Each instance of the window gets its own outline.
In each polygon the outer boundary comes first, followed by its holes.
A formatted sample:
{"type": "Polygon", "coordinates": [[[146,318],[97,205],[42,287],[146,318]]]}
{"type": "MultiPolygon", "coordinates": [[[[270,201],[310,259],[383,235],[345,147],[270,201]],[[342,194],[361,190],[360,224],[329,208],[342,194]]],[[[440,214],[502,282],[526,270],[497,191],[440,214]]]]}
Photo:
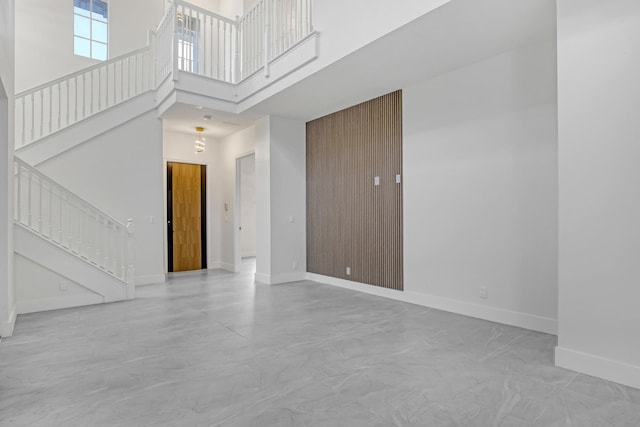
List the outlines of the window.
{"type": "Polygon", "coordinates": [[[74,54],[98,60],[106,60],[108,49],[108,5],[106,1],[100,0],[74,0],[74,54]]]}
{"type": "Polygon", "coordinates": [[[199,19],[191,17],[185,17],[181,14],[178,14],[177,30],[178,46],[178,65],[180,70],[186,71],[194,73],[198,73],[199,65],[199,19]]]}

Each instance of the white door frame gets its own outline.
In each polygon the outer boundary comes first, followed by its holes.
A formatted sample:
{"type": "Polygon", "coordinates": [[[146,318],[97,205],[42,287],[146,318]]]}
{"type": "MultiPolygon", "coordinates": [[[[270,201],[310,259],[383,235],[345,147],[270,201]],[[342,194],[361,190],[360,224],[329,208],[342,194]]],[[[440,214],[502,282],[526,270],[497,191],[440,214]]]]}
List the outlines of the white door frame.
{"type": "Polygon", "coordinates": [[[251,156],[255,156],[255,150],[235,156],[235,198],[234,221],[234,260],[236,273],[240,271],[241,261],[241,215],[242,206],[241,205],[241,161],[246,158],[251,156]]]}

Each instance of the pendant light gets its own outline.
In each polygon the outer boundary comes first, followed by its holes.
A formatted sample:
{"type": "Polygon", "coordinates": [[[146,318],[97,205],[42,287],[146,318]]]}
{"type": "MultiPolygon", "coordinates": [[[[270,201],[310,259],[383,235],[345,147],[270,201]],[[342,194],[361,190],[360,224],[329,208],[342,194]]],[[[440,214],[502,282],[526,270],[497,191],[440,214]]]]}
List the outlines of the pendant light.
{"type": "Polygon", "coordinates": [[[198,133],[198,137],[196,141],[195,142],[195,153],[200,153],[205,151],[205,139],[202,135],[202,133],[205,129],[202,127],[197,127],[195,128],[198,133]]]}

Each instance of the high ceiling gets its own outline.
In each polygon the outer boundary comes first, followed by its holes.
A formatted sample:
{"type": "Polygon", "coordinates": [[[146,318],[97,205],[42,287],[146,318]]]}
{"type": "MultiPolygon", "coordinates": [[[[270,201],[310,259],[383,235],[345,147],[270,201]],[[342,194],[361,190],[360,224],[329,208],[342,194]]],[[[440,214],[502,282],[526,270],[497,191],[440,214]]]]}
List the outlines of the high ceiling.
{"type": "Polygon", "coordinates": [[[363,48],[293,85],[239,115],[198,108],[184,104],[175,104],[163,115],[166,130],[192,133],[196,126],[206,127],[205,136],[221,138],[248,127],[259,117],[270,114],[308,121],[347,107],[519,47],[545,40],[554,40],[556,33],[555,0],[452,0],[452,1],[371,43],[363,48]],[[211,115],[211,120],[205,120],[204,115],[211,115]]]}
{"type": "Polygon", "coordinates": [[[251,111],[307,120],[314,119],[364,101],[513,49],[542,40],[554,40],[556,32],[555,0],[452,0],[452,1],[371,43],[363,48],[253,107],[251,111]]]}
{"type": "Polygon", "coordinates": [[[246,112],[239,115],[200,107],[181,103],[176,103],[169,108],[162,116],[164,129],[168,131],[195,134],[195,127],[205,127],[203,134],[205,137],[222,138],[251,126],[261,116],[252,112],[246,112]]]}

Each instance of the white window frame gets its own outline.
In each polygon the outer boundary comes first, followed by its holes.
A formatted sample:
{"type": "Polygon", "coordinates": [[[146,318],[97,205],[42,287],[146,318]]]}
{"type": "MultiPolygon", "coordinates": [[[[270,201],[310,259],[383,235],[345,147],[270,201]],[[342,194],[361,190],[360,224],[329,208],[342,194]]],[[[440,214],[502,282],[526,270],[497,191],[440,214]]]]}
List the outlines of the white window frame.
{"type": "Polygon", "coordinates": [[[107,4],[107,18],[103,19],[94,18],[93,5],[94,0],[89,0],[89,14],[88,16],[76,13],[75,6],[75,1],[73,6],[74,24],[74,30],[73,39],[74,47],[74,55],[89,58],[100,61],[108,60],[109,56],[109,22],[110,2],[107,0],[100,0],[107,4]],[[89,28],[89,38],[76,34],[75,25],[76,16],[80,16],[89,19],[90,23],[89,28]],[[99,40],[95,40],[93,36],[93,25],[94,21],[104,23],[107,28],[107,33],[106,42],[99,40]],[[79,54],[75,52],[75,48],[76,38],[88,41],[89,45],[89,56],[79,54]],[[105,46],[106,54],[106,58],[95,58],[94,53],[93,44],[96,43],[105,46]]]}

